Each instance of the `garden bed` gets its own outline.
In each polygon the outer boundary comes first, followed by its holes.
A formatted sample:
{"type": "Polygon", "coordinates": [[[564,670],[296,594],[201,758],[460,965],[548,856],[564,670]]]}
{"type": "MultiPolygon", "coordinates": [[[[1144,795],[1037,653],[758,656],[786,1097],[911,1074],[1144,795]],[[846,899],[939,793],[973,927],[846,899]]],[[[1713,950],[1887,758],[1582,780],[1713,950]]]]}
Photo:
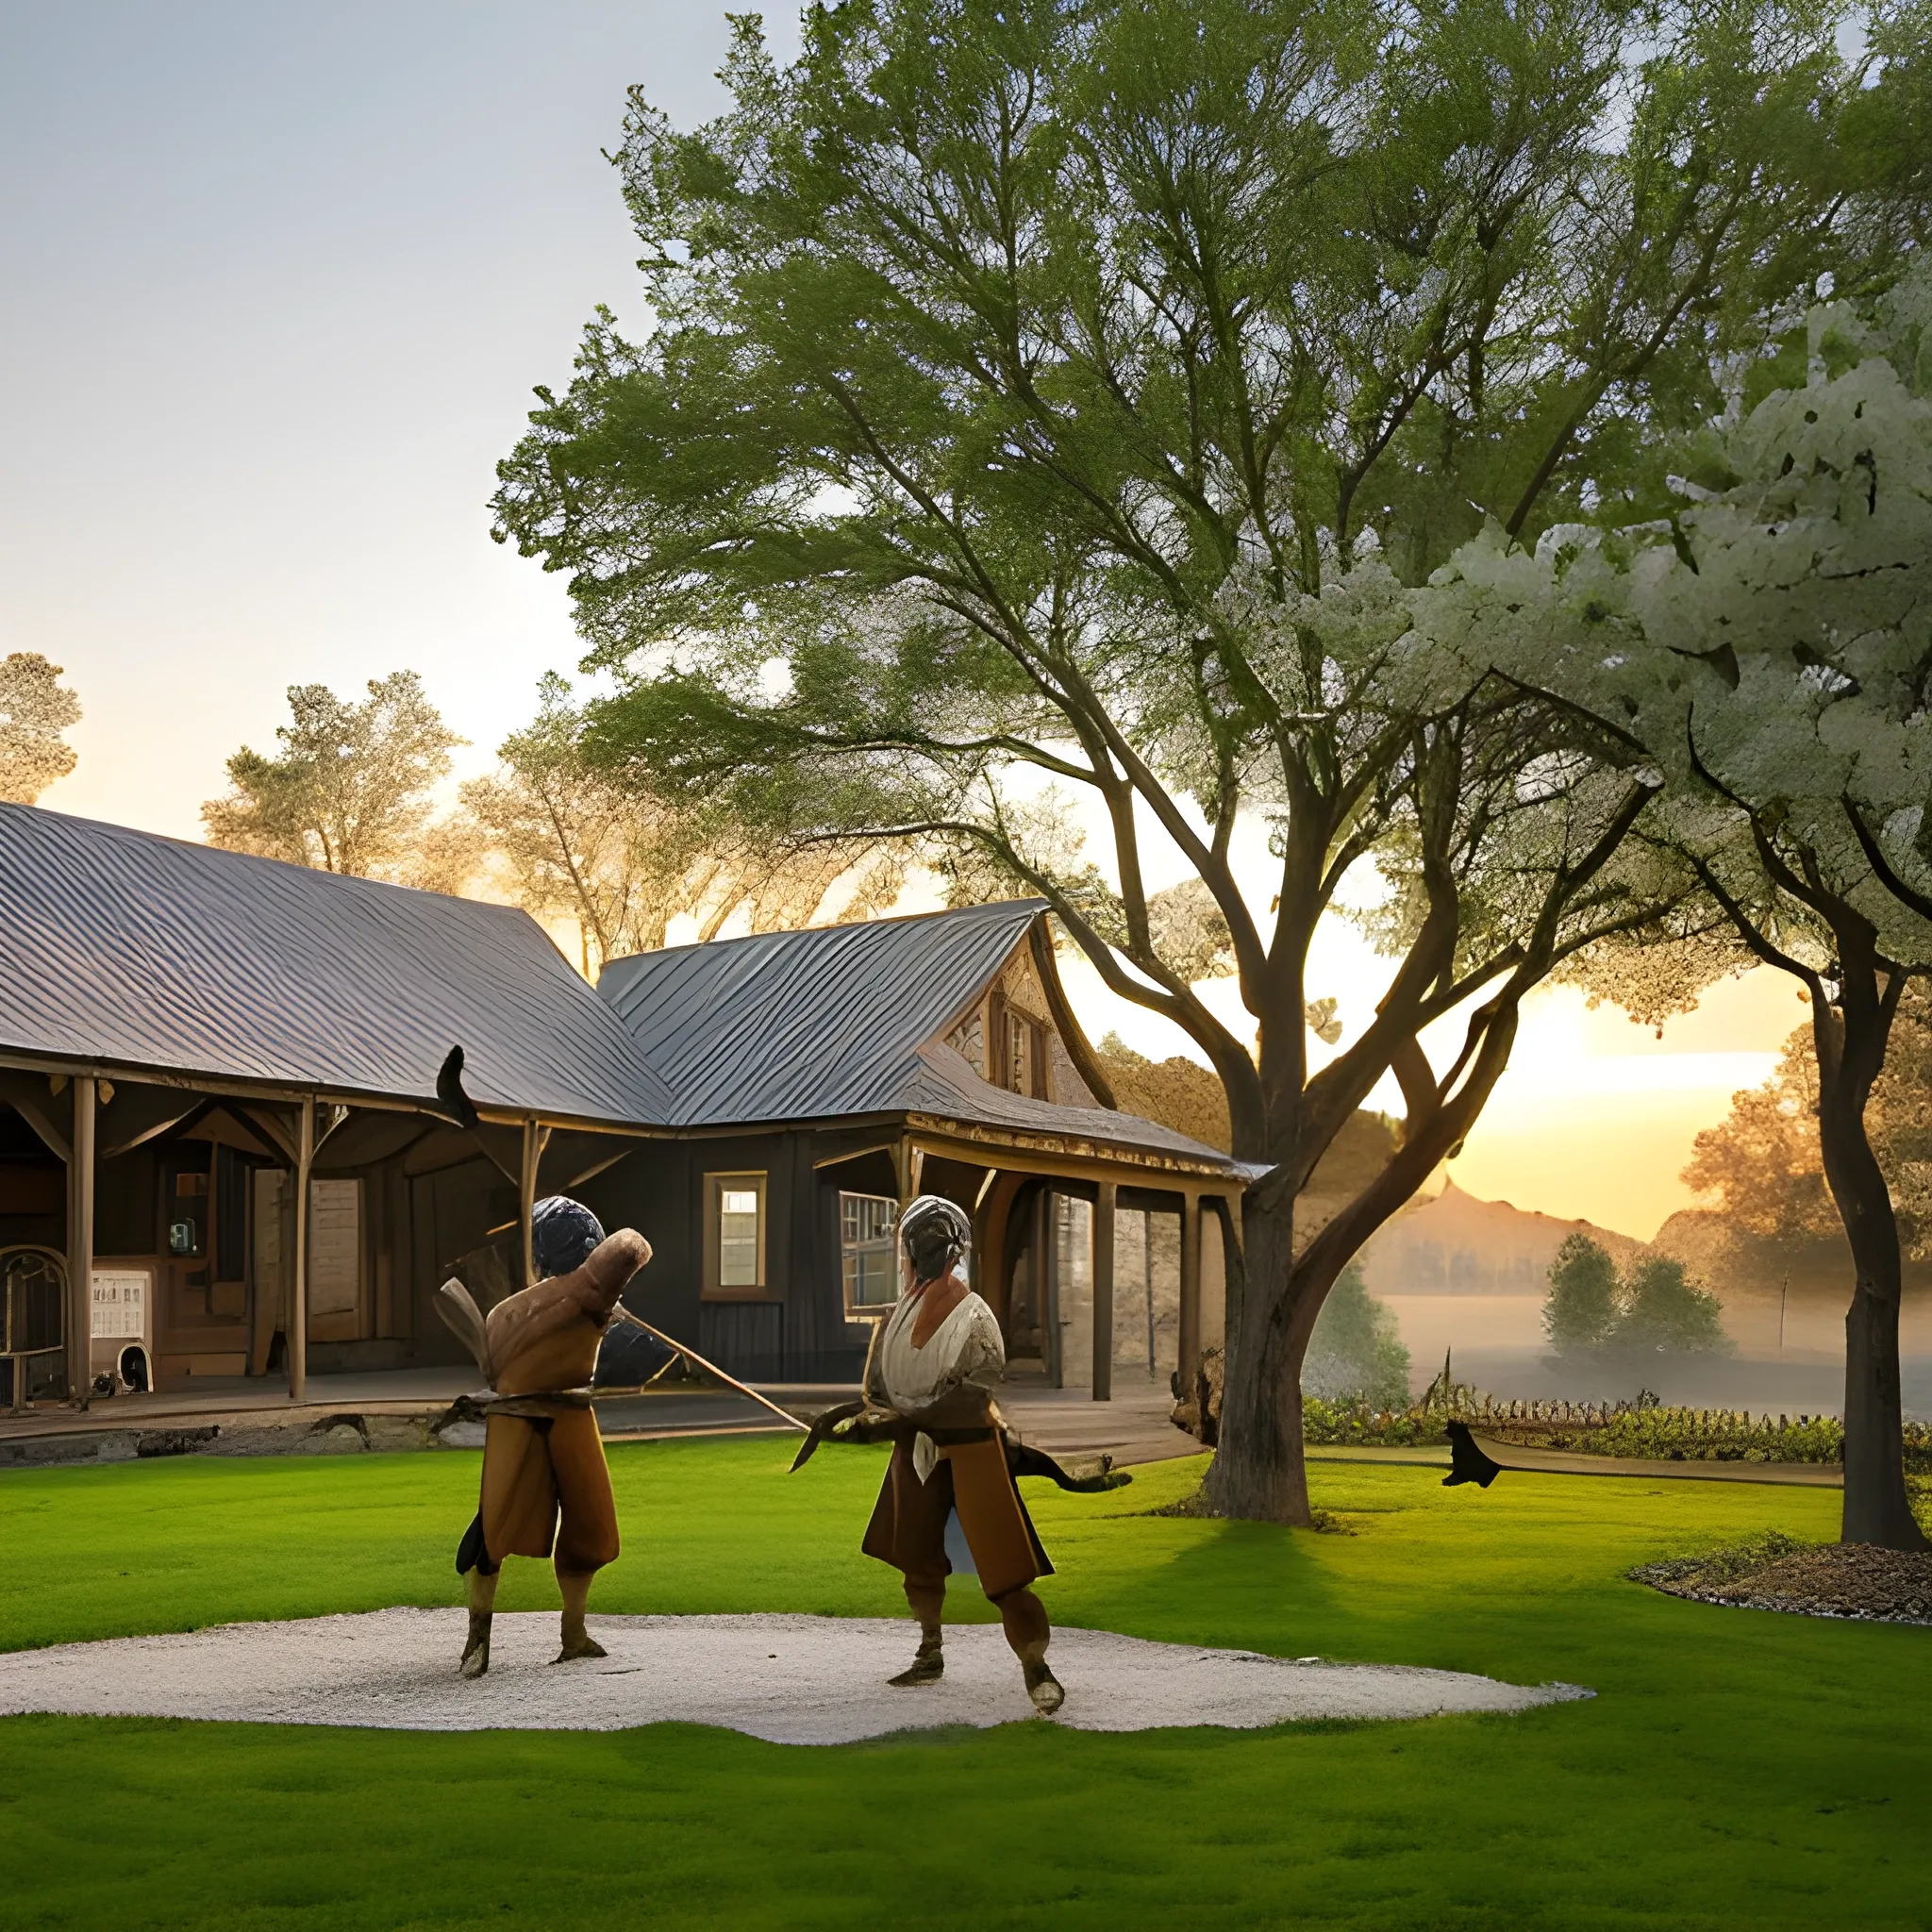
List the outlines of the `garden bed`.
{"type": "Polygon", "coordinates": [[[1752,1541],[1694,1557],[1652,1563],[1629,1572],[1631,1578],[1670,1594],[1713,1604],[1831,1618],[1932,1624],[1932,1554],[1900,1552],[1865,1544],[1806,1544],[1774,1532],[1752,1541]]]}

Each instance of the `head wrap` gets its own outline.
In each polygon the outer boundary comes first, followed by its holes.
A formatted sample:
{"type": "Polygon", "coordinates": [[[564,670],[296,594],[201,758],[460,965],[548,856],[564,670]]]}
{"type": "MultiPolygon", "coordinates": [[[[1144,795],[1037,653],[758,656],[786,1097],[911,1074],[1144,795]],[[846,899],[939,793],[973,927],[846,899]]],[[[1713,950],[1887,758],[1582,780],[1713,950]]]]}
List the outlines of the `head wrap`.
{"type": "Polygon", "coordinates": [[[935,1195],[921,1195],[908,1205],[900,1218],[899,1236],[902,1248],[912,1263],[916,1279],[923,1283],[940,1278],[971,1247],[971,1224],[963,1209],[948,1199],[935,1195]]]}
{"type": "Polygon", "coordinates": [[[569,1274],[582,1266],[605,1238],[605,1230],[597,1217],[582,1204],[568,1196],[552,1196],[536,1203],[532,1214],[532,1255],[538,1275],[544,1279],[569,1274]]]}

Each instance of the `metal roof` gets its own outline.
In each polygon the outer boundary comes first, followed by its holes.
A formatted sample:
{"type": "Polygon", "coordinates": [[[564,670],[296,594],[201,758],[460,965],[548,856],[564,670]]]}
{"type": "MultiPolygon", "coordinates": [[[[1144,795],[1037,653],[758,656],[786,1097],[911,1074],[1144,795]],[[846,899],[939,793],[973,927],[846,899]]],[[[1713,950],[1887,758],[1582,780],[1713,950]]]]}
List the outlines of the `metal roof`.
{"type": "Polygon", "coordinates": [[[602,1002],[525,911],[324,873],[17,805],[0,804],[0,1050],[35,1057],[410,1101],[434,1101],[437,1072],[453,1044],[465,1048],[465,1088],[477,1104],[589,1122],[643,1124],[667,1118],[675,1098],[602,1002]]]}
{"type": "Polygon", "coordinates": [[[988,1126],[1158,1151],[1228,1168],[1228,1157],[1137,1115],[1102,1108],[1070,1108],[1009,1093],[990,1084],[937,1037],[992,980],[1045,908],[1040,900],[1022,900],[920,916],[808,929],[671,948],[608,962],[597,985],[650,1064],[676,1094],[670,1123],[686,1127],[767,1124],[908,1111],[988,1126]]]}

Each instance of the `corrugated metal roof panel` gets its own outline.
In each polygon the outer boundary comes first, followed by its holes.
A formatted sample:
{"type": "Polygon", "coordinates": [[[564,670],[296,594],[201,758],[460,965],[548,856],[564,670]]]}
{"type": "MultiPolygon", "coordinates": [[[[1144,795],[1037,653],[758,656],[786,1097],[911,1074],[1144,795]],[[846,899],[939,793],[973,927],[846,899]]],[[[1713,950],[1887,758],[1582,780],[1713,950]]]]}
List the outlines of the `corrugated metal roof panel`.
{"type": "Polygon", "coordinates": [[[940,1031],[994,977],[1045,906],[1029,899],[920,916],[766,935],[662,950],[608,963],[598,986],[652,1066],[676,1093],[673,1121],[686,1126],[752,1125],[885,1113],[918,1112],[971,1124],[1166,1152],[1228,1168],[1228,1157],[1132,1113],[1063,1107],[1009,1093],[984,1081],[961,1056],[936,1042],[940,1031]]]}
{"type": "Polygon", "coordinates": [[[986,1083],[961,1055],[943,1045],[929,1045],[917,1058],[917,1068],[903,1089],[902,1106],[906,1111],[926,1113],[986,1126],[1133,1147],[1232,1168],[1229,1157],[1164,1125],[1130,1112],[1064,1106],[1013,1093],[986,1083]]]}
{"type": "Polygon", "coordinates": [[[1041,908],[1038,902],[1023,901],[922,917],[875,921],[671,948],[608,963],[597,985],[648,1060],[676,1094],[674,1121],[684,1125],[743,1124],[868,1113],[893,1107],[924,1044],[998,971],[1041,908]]]}
{"type": "Polygon", "coordinates": [[[465,1088],[477,1103],[614,1124],[662,1121],[674,1099],[608,1009],[573,971],[537,924],[520,910],[325,874],[30,808],[0,804],[0,1046],[17,1052],[407,1100],[433,1100],[437,1072],[452,1044],[466,1050],[465,1088]]]}

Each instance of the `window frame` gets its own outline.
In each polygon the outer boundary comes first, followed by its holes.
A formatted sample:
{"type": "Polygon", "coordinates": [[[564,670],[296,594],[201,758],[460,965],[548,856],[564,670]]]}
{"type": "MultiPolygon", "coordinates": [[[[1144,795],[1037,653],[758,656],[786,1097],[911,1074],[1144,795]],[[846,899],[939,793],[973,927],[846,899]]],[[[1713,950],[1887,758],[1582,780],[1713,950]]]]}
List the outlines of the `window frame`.
{"type": "Polygon", "coordinates": [[[704,1274],[700,1299],[715,1302],[770,1302],[783,1299],[772,1290],[769,1266],[769,1223],[770,1194],[768,1171],[734,1170],[704,1174],[704,1274]],[[748,1187],[757,1194],[757,1280],[749,1285],[722,1283],[723,1195],[728,1187],[735,1191],[748,1187]]]}
{"type": "Polygon", "coordinates": [[[889,1315],[901,1291],[898,1264],[897,1222],[902,1204],[893,1197],[859,1190],[841,1189],[837,1190],[838,1241],[841,1297],[845,1320],[852,1322],[874,1322],[889,1315]],[[886,1301],[860,1303],[853,1299],[848,1261],[858,1250],[874,1247],[879,1239],[885,1241],[889,1255],[888,1275],[892,1293],[886,1301]],[[848,1243],[845,1234],[844,1213],[846,1202],[884,1202],[893,1210],[887,1237],[875,1237],[873,1242],[848,1243]]]}

